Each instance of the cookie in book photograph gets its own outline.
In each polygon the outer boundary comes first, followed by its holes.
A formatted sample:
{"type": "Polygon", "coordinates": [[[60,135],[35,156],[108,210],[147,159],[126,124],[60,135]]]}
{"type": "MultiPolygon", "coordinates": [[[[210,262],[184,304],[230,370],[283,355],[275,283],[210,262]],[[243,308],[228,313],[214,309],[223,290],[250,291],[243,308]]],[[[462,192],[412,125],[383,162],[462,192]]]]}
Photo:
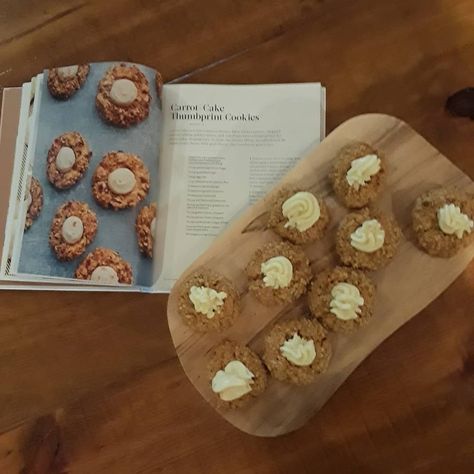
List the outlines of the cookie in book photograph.
{"type": "Polygon", "coordinates": [[[84,137],[78,131],[72,131],[61,134],[54,139],[49,149],[47,157],[47,168],[46,172],[49,182],[55,187],[59,189],[66,189],[71,187],[81,179],[88,168],[92,155],[90,148],[84,137]]]}
{"type": "Polygon", "coordinates": [[[376,270],[385,266],[392,260],[398,249],[401,238],[401,230],[394,217],[376,209],[365,208],[358,211],[347,214],[340,222],[336,235],[336,252],[342,264],[364,270],[376,270]]]}
{"type": "Polygon", "coordinates": [[[118,252],[108,248],[98,247],[87,255],[83,261],[77,267],[75,273],[75,278],[83,280],[89,280],[95,283],[107,285],[126,284],[132,284],[133,278],[132,266],[127,261],[122,258],[118,252]]]}
{"type": "Polygon", "coordinates": [[[57,258],[62,261],[70,261],[82,254],[90,243],[94,240],[98,225],[98,221],[96,215],[90,208],[87,203],[75,201],[67,201],[58,208],[52,220],[49,238],[49,243],[57,258]]]}
{"type": "Polygon", "coordinates": [[[231,281],[222,275],[214,271],[205,268],[201,268],[186,278],[181,284],[179,288],[178,311],[184,322],[194,329],[199,331],[222,330],[231,326],[235,321],[239,314],[239,296],[235,287],[231,281]]]}
{"type": "Polygon", "coordinates": [[[309,259],[301,248],[290,243],[282,241],[269,242],[256,251],[246,268],[249,284],[249,290],[260,302],[266,305],[275,305],[288,303],[294,301],[304,294],[312,277],[309,259]]]}
{"type": "Polygon", "coordinates": [[[99,83],[96,98],[96,106],[99,113],[104,120],[109,123],[116,126],[126,128],[136,124],[148,117],[151,99],[148,80],[144,74],[137,66],[123,63],[112,66],[108,69],[99,83]]]}
{"type": "Polygon", "coordinates": [[[319,323],[305,318],[289,320],[275,324],[265,338],[263,359],[272,376],[278,380],[298,385],[304,385],[314,382],[318,375],[326,371],[332,354],[331,347],[325,331],[319,323]]]}
{"type": "Polygon", "coordinates": [[[375,201],[382,188],[385,174],[384,161],[382,154],[367,143],[359,142],[355,142],[342,148],[336,158],[330,176],[334,191],[339,200],[348,208],[361,208],[366,206],[375,201]]]}
{"type": "Polygon", "coordinates": [[[84,84],[89,73],[90,68],[89,64],[83,64],[79,65],[74,65],[49,69],[48,71],[47,84],[50,94],[57,99],[64,100],[68,99],[76,93],[84,84]]]}
{"type": "Polygon", "coordinates": [[[454,188],[438,188],[424,193],[416,199],[412,212],[412,224],[419,247],[431,256],[448,258],[454,256],[461,250],[474,242],[474,193],[470,193],[454,188]]]}
{"type": "Polygon", "coordinates": [[[155,76],[155,83],[157,94],[158,97],[161,98],[163,86],[163,80],[162,76],[160,72],[156,71],[155,76]]]}
{"type": "Polygon", "coordinates": [[[271,206],[268,222],[268,226],[283,238],[288,240],[295,244],[304,244],[318,240],[323,236],[329,223],[329,212],[326,203],[322,198],[307,190],[296,188],[284,188],[278,192],[271,206]]]}
{"type": "Polygon", "coordinates": [[[92,192],[95,199],[102,207],[116,210],[134,207],[145,198],[150,188],[150,174],[145,164],[137,155],[120,151],[114,151],[106,154],[97,167],[92,178],[92,192]]]}
{"type": "Polygon", "coordinates": [[[218,405],[225,408],[234,409],[244,406],[263,393],[267,385],[267,372],[260,358],[256,353],[246,346],[237,342],[225,340],[212,349],[207,369],[210,383],[210,387],[215,396],[218,405]]]}
{"type": "Polygon", "coordinates": [[[137,216],[135,224],[135,228],[139,249],[141,253],[150,258],[153,258],[153,250],[156,231],[157,208],[156,203],[153,203],[142,207],[137,216]]]}
{"type": "Polygon", "coordinates": [[[25,230],[29,229],[33,223],[34,220],[36,220],[41,212],[43,205],[43,191],[40,183],[38,179],[34,177],[31,177],[29,188],[26,194],[27,208],[25,223],[25,230]]]}
{"type": "Polygon", "coordinates": [[[308,294],[308,305],[313,316],[328,330],[341,333],[350,333],[368,324],[373,317],[376,288],[372,280],[362,271],[347,267],[338,266],[333,268],[322,271],[315,276],[308,294]]]}

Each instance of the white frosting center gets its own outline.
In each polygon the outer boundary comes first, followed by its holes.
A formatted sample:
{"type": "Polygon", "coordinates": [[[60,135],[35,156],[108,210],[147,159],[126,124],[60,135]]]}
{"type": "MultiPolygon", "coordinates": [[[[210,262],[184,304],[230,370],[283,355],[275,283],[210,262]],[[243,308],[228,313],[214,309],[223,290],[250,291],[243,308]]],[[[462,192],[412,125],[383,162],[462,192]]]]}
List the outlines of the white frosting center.
{"type": "Polygon", "coordinates": [[[56,157],[56,167],[62,172],[68,171],[72,168],[74,164],[76,159],[75,154],[73,149],[65,146],[66,147],[61,147],[56,157]]]}
{"type": "Polygon", "coordinates": [[[212,380],[211,386],[214,393],[217,393],[223,401],[231,401],[239,398],[248,393],[252,390],[251,385],[253,382],[254,374],[241,362],[237,360],[232,360],[225,366],[224,370],[219,370],[215,375],[212,380]]]}
{"type": "Polygon", "coordinates": [[[115,104],[120,106],[123,105],[129,105],[136,99],[138,95],[138,91],[136,86],[134,82],[128,79],[118,79],[114,81],[114,82],[110,91],[110,97],[115,104]]]}
{"type": "Polygon", "coordinates": [[[69,244],[73,244],[79,241],[82,237],[84,229],[83,224],[80,218],[76,216],[71,216],[66,218],[62,226],[62,236],[65,241],[69,244]]]}
{"type": "Polygon", "coordinates": [[[303,191],[296,193],[285,201],[282,205],[282,213],[288,220],[284,227],[296,228],[298,231],[303,232],[308,229],[316,223],[320,217],[320,207],[317,199],[312,193],[303,191]]]}
{"type": "Polygon", "coordinates": [[[108,186],[114,193],[123,195],[131,192],[135,187],[136,183],[136,179],[134,173],[130,169],[126,168],[117,168],[108,175],[108,186]]]}
{"type": "Polygon", "coordinates": [[[117,273],[112,267],[108,266],[99,266],[94,269],[91,275],[90,280],[96,282],[104,284],[119,284],[119,279],[117,273]]]}
{"type": "Polygon", "coordinates": [[[384,243],[385,232],[378,220],[374,219],[366,221],[351,234],[351,245],[358,250],[368,253],[374,252],[382,247],[384,243]]]}
{"type": "Polygon", "coordinates": [[[443,233],[450,235],[454,234],[457,238],[462,239],[464,232],[470,234],[474,226],[474,222],[466,214],[462,213],[460,207],[453,204],[446,204],[437,211],[438,222],[439,226],[443,233]]]}
{"type": "Polygon", "coordinates": [[[280,348],[281,353],[288,361],[297,366],[308,366],[315,360],[316,353],[313,339],[305,339],[295,332],[291,339],[286,340],[280,348]]]}
{"type": "Polygon", "coordinates": [[[361,312],[361,307],[364,303],[364,300],[357,287],[348,283],[342,282],[335,285],[332,289],[331,293],[332,299],[330,303],[330,312],[334,314],[337,318],[345,321],[349,320],[356,319],[361,312]]]}
{"type": "Polygon", "coordinates": [[[189,297],[194,307],[195,311],[204,314],[208,319],[212,319],[222,306],[227,295],[225,292],[218,292],[212,288],[192,286],[189,293],[189,297]]]}
{"type": "Polygon", "coordinates": [[[352,161],[350,169],[346,172],[346,179],[349,185],[356,190],[370,181],[371,177],[378,173],[381,167],[381,160],[376,154],[370,154],[354,160],[352,161]]]}
{"type": "Polygon", "coordinates": [[[261,264],[261,271],[264,276],[263,281],[266,286],[275,289],[288,287],[293,276],[293,267],[291,261],[287,258],[283,256],[276,256],[266,261],[261,264]]]}
{"type": "Polygon", "coordinates": [[[69,66],[61,67],[57,68],[57,73],[59,77],[61,80],[65,80],[73,78],[78,72],[78,65],[71,65],[73,66],[69,66]]]}

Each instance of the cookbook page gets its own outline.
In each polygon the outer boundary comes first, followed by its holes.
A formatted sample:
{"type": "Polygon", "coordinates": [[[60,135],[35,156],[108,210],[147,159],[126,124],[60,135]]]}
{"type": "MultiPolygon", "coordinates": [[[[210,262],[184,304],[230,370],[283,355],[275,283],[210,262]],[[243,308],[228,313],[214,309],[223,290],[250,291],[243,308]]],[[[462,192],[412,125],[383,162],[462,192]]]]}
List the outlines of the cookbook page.
{"type": "Polygon", "coordinates": [[[161,192],[167,195],[159,200],[164,205],[159,207],[160,220],[167,223],[162,228],[164,243],[161,257],[163,261],[158,287],[169,290],[182,272],[199,256],[234,217],[264,194],[266,190],[289,170],[304,153],[320,141],[324,137],[325,89],[318,83],[251,85],[164,85],[163,92],[162,176],[170,176],[166,183],[161,183],[161,192]]]}
{"type": "Polygon", "coordinates": [[[18,277],[98,284],[130,284],[140,287],[149,287],[153,285],[152,236],[158,190],[158,168],[160,141],[161,107],[155,84],[155,71],[146,67],[130,63],[96,63],[46,71],[39,78],[38,94],[35,100],[39,102],[38,119],[29,140],[29,151],[33,178],[24,204],[25,232],[18,241],[14,261],[15,272],[18,277]],[[95,276],[91,275],[97,267],[102,267],[95,276]]]}

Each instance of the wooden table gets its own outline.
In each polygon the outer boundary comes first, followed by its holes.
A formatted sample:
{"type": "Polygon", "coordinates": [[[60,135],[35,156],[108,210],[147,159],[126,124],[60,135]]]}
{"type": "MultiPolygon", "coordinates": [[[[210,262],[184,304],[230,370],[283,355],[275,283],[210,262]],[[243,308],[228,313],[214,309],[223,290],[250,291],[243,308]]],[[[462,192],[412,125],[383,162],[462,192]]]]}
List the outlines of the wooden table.
{"type": "MultiPolygon", "coordinates": [[[[239,432],[218,417],[188,382],[176,358],[167,328],[165,296],[95,294],[4,292],[0,294],[0,472],[54,473],[219,473],[454,473],[472,472],[474,464],[474,267],[472,263],[462,276],[439,298],[377,349],[357,370],[316,417],[302,430],[278,439],[254,438],[239,432]]],[[[45,67],[81,62],[119,59],[140,62],[160,69],[167,81],[230,83],[259,83],[321,80],[328,87],[328,130],[355,114],[374,111],[389,113],[406,120],[473,178],[474,125],[470,120],[450,118],[442,109],[449,93],[474,83],[474,3],[470,0],[363,0],[193,1],[117,0],[113,1],[55,0],[0,0],[0,87],[18,85],[45,67]]]]}

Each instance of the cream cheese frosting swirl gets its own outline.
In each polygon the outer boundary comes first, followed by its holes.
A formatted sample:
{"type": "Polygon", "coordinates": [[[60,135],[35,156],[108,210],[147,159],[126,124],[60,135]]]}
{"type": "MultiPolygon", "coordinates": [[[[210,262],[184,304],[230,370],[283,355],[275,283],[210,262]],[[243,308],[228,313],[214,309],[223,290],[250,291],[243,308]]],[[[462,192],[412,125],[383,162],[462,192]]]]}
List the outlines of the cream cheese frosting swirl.
{"type": "Polygon", "coordinates": [[[293,277],[293,267],[291,261],[287,258],[283,256],[277,256],[269,259],[261,264],[261,271],[264,276],[263,281],[266,286],[275,289],[288,287],[293,277]]]}
{"type": "Polygon", "coordinates": [[[316,353],[313,339],[305,339],[295,332],[291,338],[286,340],[280,348],[281,353],[288,361],[297,366],[308,366],[315,360],[316,353]]]}
{"type": "Polygon", "coordinates": [[[377,174],[381,168],[381,160],[376,154],[370,154],[352,161],[350,169],[346,172],[346,179],[349,185],[356,190],[370,181],[371,177],[377,174]]]}
{"type": "Polygon", "coordinates": [[[224,401],[232,401],[240,398],[252,390],[251,384],[253,383],[254,374],[240,361],[236,360],[232,360],[225,366],[224,370],[219,370],[212,379],[211,386],[213,392],[219,395],[220,398],[224,401]]]}
{"type": "Polygon", "coordinates": [[[367,220],[351,234],[351,245],[358,250],[367,253],[372,253],[379,249],[383,246],[385,237],[385,232],[378,220],[374,219],[367,220]]]}
{"type": "Polygon", "coordinates": [[[189,297],[194,307],[195,311],[205,315],[208,319],[212,319],[222,306],[227,295],[224,291],[218,292],[212,288],[192,286],[189,293],[189,297]]]}
{"type": "Polygon", "coordinates": [[[334,286],[331,291],[332,300],[330,302],[330,312],[334,314],[339,319],[344,321],[356,319],[361,312],[361,308],[364,303],[364,300],[356,286],[342,281],[334,286]]]}
{"type": "Polygon", "coordinates": [[[474,226],[474,222],[466,214],[462,213],[460,208],[454,204],[446,204],[437,211],[438,222],[439,226],[443,233],[450,235],[454,234],[459,239],[463,238],[464,232],[470,234],[474,226]]]}
{"type": "Polygon", "coordinates": [[[319,220],[321,212],[317,198],[312,193],[304,191],[300,191],[288,198],[282,205],[282,215],[287,218],[288,222],[285,224],[285,228],[296,228],[298,231],[303,232],[310,228],[319,220]]]}

